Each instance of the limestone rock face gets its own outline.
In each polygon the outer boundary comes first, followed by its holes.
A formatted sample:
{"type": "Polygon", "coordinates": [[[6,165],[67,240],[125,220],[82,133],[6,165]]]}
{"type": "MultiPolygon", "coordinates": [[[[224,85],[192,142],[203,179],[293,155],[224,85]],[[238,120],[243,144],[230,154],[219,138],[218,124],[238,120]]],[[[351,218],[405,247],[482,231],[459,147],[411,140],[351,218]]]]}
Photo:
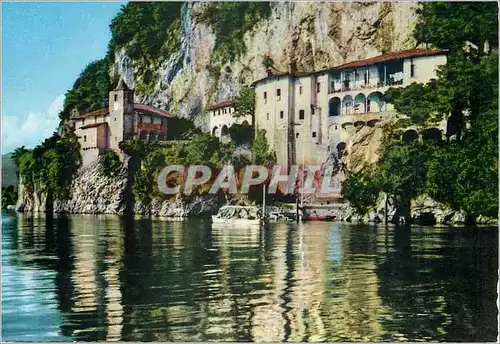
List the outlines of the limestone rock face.
{"type": "Polygon", "coordinates": [[[197,217],[207,217],[216,214],[220,207],[221,203],[216,195],[203,195],[201,196],[195,196],[188,200],[184,200],[178,197],[178,198],[171,200],[159,200],[153,199],[150,204],[143,204],[140,202],[134,203],[134,213],[136,214],[160,217],[187,218],[197,217]]]}
{"type": "Polygon", "coordinates": [[[22,212],[46,212],[47,204],[50,204],[50,198],[48,194],[44,188],[39,185],[35,185],[33,190],[31,191],[24,185],[22,176],[19,177],[18,198],[16,204],[16,210],[22,212]]]}
{"type": "Polygon", "coordinates": [[[128,211],[126,206],[130,205],[130,209],[134,214],[161,217],[203,217],[216,214],[222,203],[216,195],[196,196],[188,200],[179,198],[171,200],[154,200],[148,204],[133,201],[128,170],[124,167],[116,176],[107,176],[100,163],[96,161],[80,169],[74,177],[71,188],[71,195],[69,199],[54,199],[51,207],[46,192],[36,187],[34,192],[27,192],[21,180],[17,210],[32,213],[46,212],[80,214],[123,214],[128,211]]]}
{"type": "Polygon", "coordinates": [[[74,178],[71,189],[72,191],[71,198],[67,200],[55,200],[53,207],[54,212],[59,213],[121,214],[123,214],[125,207],[127,183],[128,183],[127,174],[124,168],[117,176],[111,177],[106,176],[99,162],[95,162],[80,169],[74,178]]]}
{"type": "MultiPolygon", "coordinates": [[[[407,49],[415,47],[415,42],[412,37],[412,31],[417,18],[415,12],[417,4],[411,3],[383,3],[379,2],[347,3],[311,2],[281,2],[271,4],[271,15],[266,19],[261,21],[243,37],[247,51],[235,61],[223,65],[217,61],[212,61],[216,37],[211,27],[197,21],[196,13],[203,9],[204,3],[187,3],[183,8],[181,16],[181,42],[179,50],[168,58],[156,71],[158,78],[153,91],[147,94],[136,94],[137,101],[173,111],[178,116],[193,117],[203,129],[204,121],[201,115],[204,107],[213,102],[234,97],[241,87],[266,76],[266,71],[262,64],[262,58],[266,54],[272,58],[276,70],[280,72],[318,70],[351,61],[375,56],[385,52],[407,49]],[[216,76],[209,72],[214,69],[220,69],[220,75],[216,76]]],[[[127,56],[126,51],[122,50],[115,53],[115,61],[110,71],[113,76],[122,76],[129,85],[134,87],[134,75],[136,71],[132,60],[127,56]]]]}
{"type": "Polygon", "coordinates": [[[382,142],[384,128],[382,123],[373,127],[365,126],[358,130],[349,140],[347,144],[346,149],[342,158],[345,167],[348,171],[356,173],[360,171],[364,168],[377,162],[379,157],[378,151],[382,142]]]}

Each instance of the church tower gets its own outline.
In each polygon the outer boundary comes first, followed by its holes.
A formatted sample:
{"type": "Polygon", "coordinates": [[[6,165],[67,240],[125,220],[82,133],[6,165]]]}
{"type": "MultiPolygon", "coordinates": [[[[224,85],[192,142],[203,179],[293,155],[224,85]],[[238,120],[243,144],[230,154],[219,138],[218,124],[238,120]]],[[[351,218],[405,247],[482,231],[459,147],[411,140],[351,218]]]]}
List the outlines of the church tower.
{"type": "Polygon", "coordinates": [[[121,77],[117,87],[109,93],[109,133],[109,147],[117,153],[120,151],[119,147],[119,143],[125,140],[132,138],[134,130],[134,91],[128,87],[121,77]]]}

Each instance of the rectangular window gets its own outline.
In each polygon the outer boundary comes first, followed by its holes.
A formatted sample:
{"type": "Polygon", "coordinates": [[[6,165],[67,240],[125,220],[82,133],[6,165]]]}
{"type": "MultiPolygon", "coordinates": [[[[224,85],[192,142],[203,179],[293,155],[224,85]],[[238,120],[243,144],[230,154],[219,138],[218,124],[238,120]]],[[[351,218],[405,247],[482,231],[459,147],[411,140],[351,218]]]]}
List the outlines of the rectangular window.
{"type": "Polygon", "coordinates": [[[364,84],[367,85],[369,81],[369,70],[367,69],[364,74],[364,84]]]}
{"type": "Polygon", "coordinates": [[[413,59],[409,60],[411,61],[410,70],[410,77],[415,77],[415,66],[413,62],[413,59]]]}
{"type": "Polygon", "coordinates": [[[317,90],[317,93],[320,93],[320,82],[317,82],[317,88],[316,86],[317,90]]]}
{"type": "Polygon", "coordinates": [[[267,113],[267,120],[271,119],[270,118],[269,113],[267,113]]]}
{"type": "Polygon", "coordinates": [[[284,111],[280,111],[280,118],[283,119],[284,117],[284,111]]]}
{"type": "Polygon", "coordinates": [[[311,114],[314,115],[315,113],[315,107],[312,103],[311,105],[311,114]]]}
{"type": "Polygon", "coordinates": [[[303,86],[300,86],[299,89],[299,94],[302,95],[303,93],[303,86]]]}
{"type": "Polygon", "coordinates": [[[305,118],[305,112],[304,110],[300,110],[299,113],[299,119],[302,120],[305,118]]]}
{"type": "Polygon", "coordinates": [[[114,101],[116,102],[118,99],[118,95],[116,94],[114,94],[114,101]]]}
{"type": "Polygon", "coordinates": [[[264,92],[263,95],[265,105],[267,102],[267,92],[264,92]]]}
{"type": "Polygon", "coordinates": [[[84,142],[88,141],[87,140],[87,136],[85,134],[84,136],[84,142]]]}
{"type": "Polygon", "coordinates": [[[299,138],[299,133],[296,133],[296,138],[299,138]]]}
{"type": "Polygon", "coordinates": [[[316,132],[312,132],[312,137],[315,138],[316,136],[316,132]]]}

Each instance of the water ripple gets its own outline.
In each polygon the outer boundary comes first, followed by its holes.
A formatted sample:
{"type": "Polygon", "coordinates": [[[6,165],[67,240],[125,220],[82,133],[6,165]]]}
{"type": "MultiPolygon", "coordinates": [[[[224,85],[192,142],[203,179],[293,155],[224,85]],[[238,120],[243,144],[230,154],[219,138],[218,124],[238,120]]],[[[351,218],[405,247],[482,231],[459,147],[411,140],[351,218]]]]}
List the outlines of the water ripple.
{"type": "Polygon", "coordinates": [[[111,216],[62,216],[51,219],[4,215],[2,245],[3,338],[7,340],[40,341],[104,340],[109,341],[484,341],[496,340],[496,292],[498,245],[497,230],[493,228],[477,229],[416,228],[402,229],[329,223],[275,224],[264,230],[257,228],[213,228],[207,221],[168,222],[139,219],[127,221],[111,216]]]}

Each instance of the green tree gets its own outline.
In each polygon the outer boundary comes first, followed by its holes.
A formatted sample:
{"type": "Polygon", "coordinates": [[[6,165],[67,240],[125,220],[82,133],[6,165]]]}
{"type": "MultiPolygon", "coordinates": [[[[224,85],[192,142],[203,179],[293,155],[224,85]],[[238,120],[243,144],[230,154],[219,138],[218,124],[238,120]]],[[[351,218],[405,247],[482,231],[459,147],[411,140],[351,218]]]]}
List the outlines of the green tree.
{"type": "Polygon", "coordinates": [[[498,111],[491,110],[482,114],[463,141],[457,141],[451,142],[441,149],[437,149],[427,163],[427,170],[426,193],[438,201],[445,203],[458,210],[464,210],[473,216],[482,215],[493,217],[498,216],[498,111]]]}
{"type": "Polygon", "coordinates": [[[234,107],[235,111],[233,115],[236,118],[241,117],[250,116],[254,117],[255,109],[255,91],[252,87],[244,86],[240,91],[238,95],[235,99],[234,107]]]}
{"type": "Polygon", "coordinates": [[[261,130],[257,129],[255,138],[251,147],[252,157],[253,163],[261,165],[276,163],[276,156],[275,152],[270,149],[267,139],[265,135],[266,131],[262,129],[261,130]]]}
{"type": "Polygon", "coordinates": [[[381,190],[394,198],[397,206],[401,211],[400,215],[409,218],[409,207],[411,199],[422,193],[425,184],[426,176],[425,164],[427,159],[427,151],[419,142],[407,143],[402,143],[398,141],[385,142],[381,150],[379,161],[373,175],[375,185],[381,190]]]}
{"type": "Polygon", "coordinates": [[[436,47],[457,51],[462,49],[466,41],[468,41],[476,45],[482,52],[487,41],[491,47],[498,47],[498,5],[494,2],[471,2],[458,3],[452,2],[431,2],[421,4],[417,12],[419,19],[415,28],[414,35],[418,43],[429,43],[436,47]]]}
{"type": "Polygon", "coordinates": [[[103,168],[105,175],[109,176],[110,177],[118,175],[121,170],[123,167],[123,165],[118,156],[114,151],[106,151],[99,154],[99,161],[101,165],[103,168]]]}
{"type": "Polygon", "coordinates": [[[47,194],[53,197],[63,199],[69,197],[71,191],[70,189],[73,178],[81,163],[81,158],[79,154],[79,145],[75,137],[69,137],[63,138],[55,134],[41,143],[32,150],[27,150],[23,147],[16,149],[13,160],[24,185],[32,193],[36,185],[45,190],[47,194]]]}
{"type": "Polygon", "coordinates": [[[242,124],[233,124],[229,129],[229,133],[232,141],[239,145],[247,143],[251,143],[255,135],[255,130],[253,125],[249,125],[248,123],[244,123],[242,124]]]}
{"type": "MultiPolygon", "coordinates": [[[[448,137],[454,136],[456,140],[423,151],[427,152],[425,183],[424,189],[420,189],[421,181],[420,177],[410,175],[419,186],[420,193],[425,192],[436,200],[444,203],[456,209],[462,209],[473,215],[481,215],[497,216],[498,178],[498,72],[497,5],[492,3],[439,3],[423,3],[420,13],[420,18],[415,30],[415,36],[419,42],[430,43],[436,47],[449,49],[447,64],[438,69],[438,78],[425,85],[413,84],[404,88],[389,90],[386,95],[386,101],[393,103],[398,112],[408,115],[410,123],[423,127],[430,123],[444,119],[448,120],[448,137]],[[463,49],[466,41],[473,42],[479,49],[463,49]],[[484,49],[487,41],[491,49],[484,49]]],[[[386,183],[391,178],[388,174],[379,178],[386,183]]]]}
{"type": "Polygon", "coordinates": [[[59,115],[62,121],[70,119],[71,111],[76,108],[81,113],[93,111],[106,107],[108,103],[108,95],[110,80],[108,70],[108,58],[103,58],[89,63],[80,74],[70,90],[66,92],[62,111],[59,115]]]}
{"type": "Polygon", "coordinates": [[[186,118],[176,117],[172,117],[167,120],[168,131],[167,132],[167,140],[177,140],[189,138],[190,135],[201,132],[194,124],[192,120],[186,118]]]}
{"type": "Polygon", "coordinates": [[[372,176],[373,172],[370,168],[368,168],[357,173],[349,173],[346,180],[343,181],[341,191],[342,197],[347,200],[356,210],[360,214],[366,214],[371,207],[375,206],[380,190],[375,184],[372,176]]]}
{"type": "Polygon", "coordinates": [[[13,153],[11,158],[16,167],[21,165],[21,160],[25,154],[29,153],[29,150],[24,147],[26,146],[22,146],[20,147],[15,149],[13,153]]]}

